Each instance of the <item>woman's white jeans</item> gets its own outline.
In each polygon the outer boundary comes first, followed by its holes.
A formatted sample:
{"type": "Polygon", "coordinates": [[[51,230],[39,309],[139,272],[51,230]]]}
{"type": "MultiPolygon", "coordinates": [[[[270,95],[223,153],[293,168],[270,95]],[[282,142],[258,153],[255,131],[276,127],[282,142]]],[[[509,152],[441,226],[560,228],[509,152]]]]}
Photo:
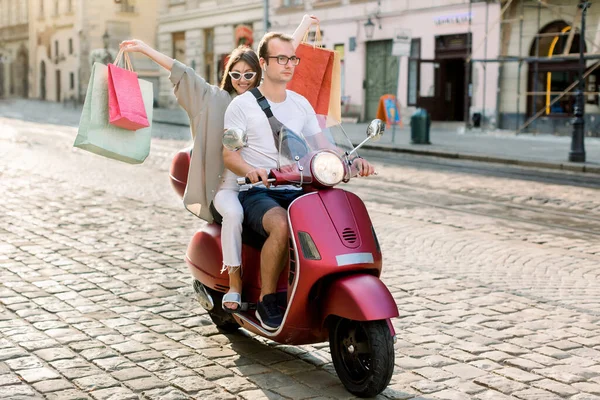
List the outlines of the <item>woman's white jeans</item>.
{"type": "Polygon", "coordinates": [[[236,266],[241,266],[242,234],[242,225],[244,217],[244,212],[238,197],[239,192],[235,190],[226,189],[222,189],[217,192],[213,202],[216,209],[223,218],[222,222],[221,235],[223,265],[231,267],[236,266]]]}

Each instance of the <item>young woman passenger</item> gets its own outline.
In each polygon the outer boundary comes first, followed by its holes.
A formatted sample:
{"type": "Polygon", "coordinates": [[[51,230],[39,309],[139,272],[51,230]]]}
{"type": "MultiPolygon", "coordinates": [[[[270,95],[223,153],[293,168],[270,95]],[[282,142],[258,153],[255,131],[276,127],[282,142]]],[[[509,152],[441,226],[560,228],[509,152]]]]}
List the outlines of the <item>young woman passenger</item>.
{"type": "MultiPolygon", "coordinates": [[[[225,311],[234,312],[241,304],[242,281],[241,274],[242,225],[244,212],[238,198],[238,186],[234,179],[225,179],[221,142],[224,126],[224,113],[233,98],[259,85],[262,77],[258,55],[248,46],[241,46],[233,50],[230,54],[219,86],[211,85],[191,68],[159,52],[140,40],[133,39],[124,41],[119,45],[125,52],[137,52],[145,55],[170,73],[169,79],[174,86],[174,93],[178,103],[186,112],[189,118],[192,138],[194,142],[187,186],[184,196],[184,204],[189,211],[207,222],[213,222],[213,217],[210,208],[211,202],[222,218],[221,240],[222,244],[223,268],[221,272],[229,271],[229,290],[222,300],[222,306],[225,311]]],[[[293,35],[295,48],[297,47],[305,33],[312,24],[318,23],[318,18],[306,14],[293,35]]]]}

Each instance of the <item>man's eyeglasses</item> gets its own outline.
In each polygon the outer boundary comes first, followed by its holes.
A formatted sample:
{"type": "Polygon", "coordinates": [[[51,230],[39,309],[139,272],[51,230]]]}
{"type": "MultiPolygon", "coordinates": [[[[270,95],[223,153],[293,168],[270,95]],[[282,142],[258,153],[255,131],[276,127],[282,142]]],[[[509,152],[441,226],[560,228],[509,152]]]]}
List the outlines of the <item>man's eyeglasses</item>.
{"type": "Polygon", "coordinates": [[[293,66],[297,66],[300,62],[300,58],[293,56],[289,57],[281,55],[279,56],[270,56],[266,58],[273,58],[277,59],[277,63],[281,65],[287,65],[290,61],[293,66]]]}
{"type": "Polygon", "coordinates": [[[250,81],[251,80],[255,77],[257,73],[255,72],[247,72],[242,74],[242,73],[234,71],[230,71],[228,75],[232,78],[231,79],[236,81],[242,79],[242,75],[246,81],[250,81]]]}

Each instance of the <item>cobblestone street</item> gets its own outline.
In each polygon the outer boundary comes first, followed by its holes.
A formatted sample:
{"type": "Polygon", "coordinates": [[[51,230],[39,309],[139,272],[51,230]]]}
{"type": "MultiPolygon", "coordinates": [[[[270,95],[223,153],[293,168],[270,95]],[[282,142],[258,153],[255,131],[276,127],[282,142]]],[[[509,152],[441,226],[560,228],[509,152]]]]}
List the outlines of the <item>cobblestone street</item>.
{"type": "MultiPolygon", "coordinates": [[[[150,157],[140,166],[126,165],[71,148],[77,128],[0,117],[0,399],[216,399],[353,399],[340,383],[332,366],[328,343],[296,347],[277,344],[240,330],[237,334],[221,334],[194,298],[191,280],[183,260],[188,240],[204,224],[185,210],[168,184],[168,168],[173,153],[186,145],[183,141],[154,139],[150,157]]],[[[507,166],[430,159],[387,153],[365,153],[377,166],[379,174],[373,178],[357,179],[345,187],[364,199],[377,230],[384,256],[384,281],[396,298],[401,317],[393,321],[398,336],[395,371],[389,387],[378,399],[545,399],[600,400],[600,180],[599,176],[526,170],[507,166]]]]}

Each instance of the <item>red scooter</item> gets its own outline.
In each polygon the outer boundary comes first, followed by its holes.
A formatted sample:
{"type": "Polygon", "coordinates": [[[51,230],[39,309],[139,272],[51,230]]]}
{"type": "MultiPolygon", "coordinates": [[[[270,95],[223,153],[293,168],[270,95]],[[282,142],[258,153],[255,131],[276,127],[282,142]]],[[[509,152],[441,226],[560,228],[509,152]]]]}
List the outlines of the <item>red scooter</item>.
{"type": "MultiPolygon", "coordinates": [[[[390,319],[399,315],[395,300],[381,280],[382,254],[374,228],[364,204],[355,194],[333,187],[343,181],[348,181],[353,175],[351,160],[358,148],[371,139],[378,139],[384,131],[384,124],[376,119],[369,125],[366,139],[354,149],[342,127],[323,116],[315,116],[312,126],[318,126],[320,133],[311,135],[284,126],[280,132],[278,168],[270,171],[271,185],[297,185],[304,189],[305,194],[293,201],[288,210],[290,236],[288,264],[278,282],[278,300],[284,316],[281,326],[274,332],[263,329],[253,310],[260,295],[260,248],[264,239],[245,229],[242,257],[243,273],[242,307],[240,312],[226,313],[221,306],[222,297],[228,290],[228,275],[220,273],[222,265],[220,234],[220,225],[212,222],[194,235],[187,249],[186,262],[194,279],[193,283],[198,299],[219,329],[232,332],[240,327],[280,343],[298,345],[329,341],[331,355],[337,375],[350,393],[363,397],[372,397],[383,391],[389,383],[393,372],[395,332],[390,319]]],[[[181,197],[185,190],[191,153],[186,148],[176,155],[171,167],[171,183],[181,197]]],[[[244,132],[233,129],[224,133],[223,144],[227,149],[236,150],[245,147],[252,149],[244,132]]],[[[253,185],[242,178],[238,181],[242,190],[252,190],[253,185]]]]}

